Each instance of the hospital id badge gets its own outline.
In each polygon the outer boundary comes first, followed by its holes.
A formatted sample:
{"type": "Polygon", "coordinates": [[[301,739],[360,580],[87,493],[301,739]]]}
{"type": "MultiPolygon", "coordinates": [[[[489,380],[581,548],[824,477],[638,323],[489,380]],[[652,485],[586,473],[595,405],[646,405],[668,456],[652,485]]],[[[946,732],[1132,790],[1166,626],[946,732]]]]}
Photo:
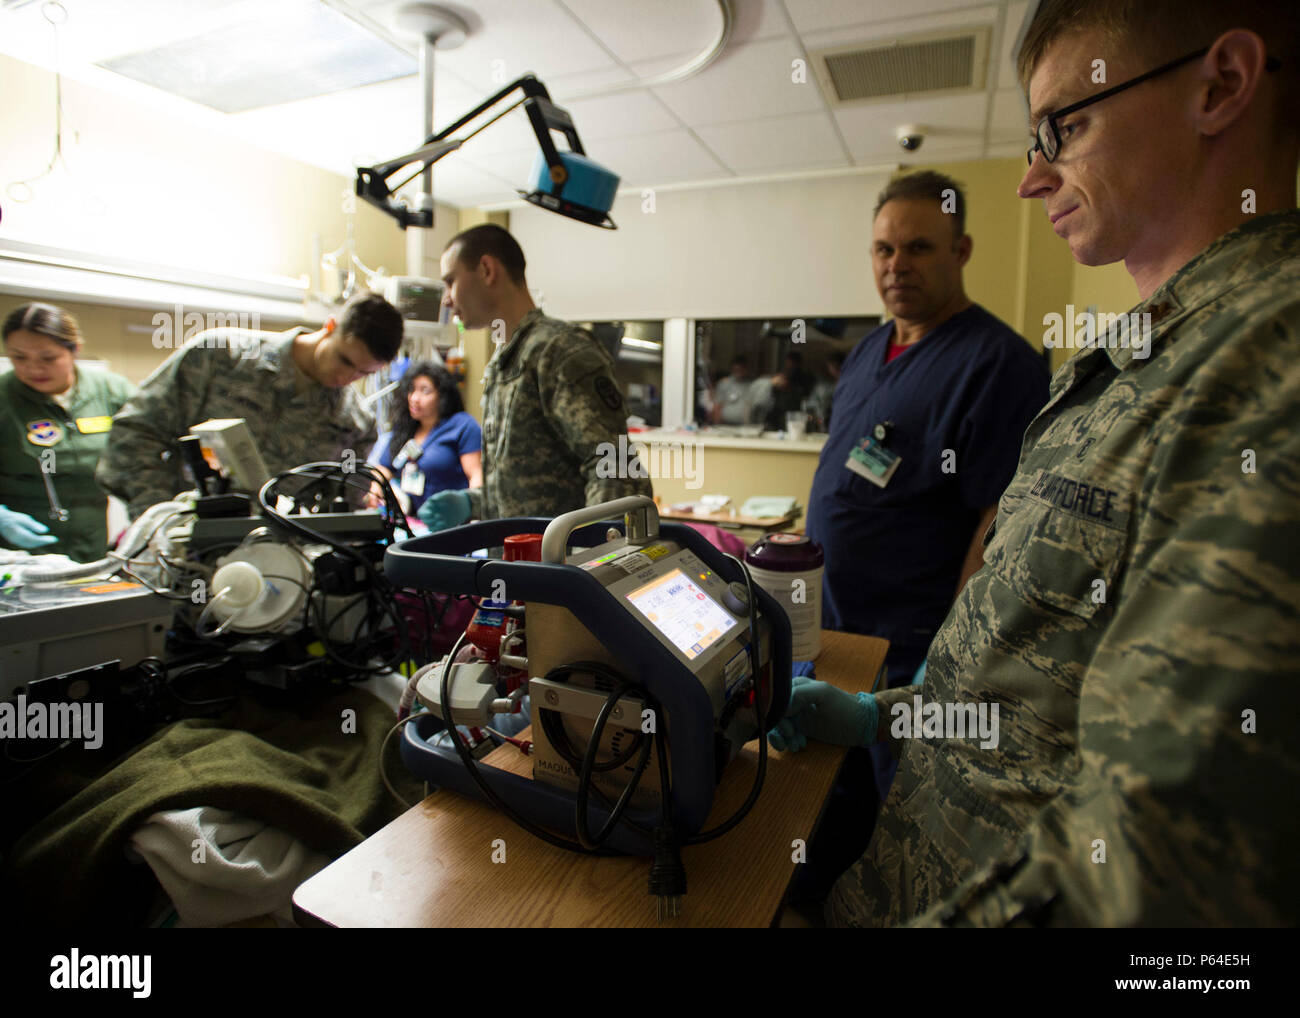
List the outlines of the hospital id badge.
{"type": "Polygon", "coordinates": [[[424,493],[425,483],[425,477],[416,463],[408,461],[401,473],[400,490],[413,496],[419,496],[424,493]]]}
{"type": "Polygon", "coordinates": [[[886,487],[897,468],[902,457],[885,447],[879,440],[872,436],[866,436],[860,440],[850,452],[844,466],[882,488],[886,487]]]}

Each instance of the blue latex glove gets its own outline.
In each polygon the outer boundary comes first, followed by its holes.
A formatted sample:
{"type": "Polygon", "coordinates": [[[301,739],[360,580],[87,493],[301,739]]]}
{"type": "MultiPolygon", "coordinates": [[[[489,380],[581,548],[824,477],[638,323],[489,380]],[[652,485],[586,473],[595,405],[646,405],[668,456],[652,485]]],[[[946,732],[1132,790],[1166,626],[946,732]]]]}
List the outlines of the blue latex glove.
{"type": "Polygon", "coordinates": [[[418,511],[418,518],[428,526],[431,532],[444,530],[467,523],[471,516],[471,501],[467,489],[439,491],[431,496],[423,503],[418,511]]]}
{"type": "Polygon", "coordinates": [[[796,675],[792,680],[791,700],[785,715],[775,728],[768,733],[769,743],[779,751],[797,751],[805,746],[809,738],[836,745],[854,747],[870,745],[875,742],[879,715],[878,707],[873,695],[865,692],[850,694],[824,682],[796,675]]]}
{"type": "Polygon", "coordinates": [[[926,672],[926,661],[922,661],[921,665],[917,669],[912,680],[911,685],[920,685],[923,683],[926,672]]]}
{"type": "Polygon", "coordinates": [[[20,549],[28,550],[56,543],[58,538],[48,533],[48,527],[27,514],[11,510],[0,504],[0,536],[9,544],[20,549]]]}

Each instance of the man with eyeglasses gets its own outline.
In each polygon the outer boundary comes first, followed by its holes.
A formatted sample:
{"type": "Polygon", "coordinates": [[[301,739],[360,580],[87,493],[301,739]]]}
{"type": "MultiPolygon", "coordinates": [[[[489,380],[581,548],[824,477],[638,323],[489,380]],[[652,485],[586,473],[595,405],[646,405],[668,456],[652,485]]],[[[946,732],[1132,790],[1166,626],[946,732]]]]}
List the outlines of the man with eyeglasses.
{"type": "Polygon", "coordinates": [[[982,568],[967,584],[930,648],[923,687],[854,696],[829,690],[785,732],[856,744],[884,739],[902,752],[899,771],[868,851],[838,882],[827,904],[831,922],[869,925],[1293,925],[1300,919],[1293,730],[1300,708],[1300,216],[1296,208],[1299,4],[1216,0],[1042,0],[1017,57],[1035,141],[1019,195],[1038,199],[1079,263],[1097,265],[1123,260],[1138,287],[1150,345],[1110,344],[1083,349],[1056,373],[1049,402],[1027,431],[1017,474],[1002,497],[982,568]],[[964,709],[998,720],[991,738],[956,737],[943,723],[964,709]],[[1100,89],[1092,76],[1103,65],[1116,86],[1100,89]]]}

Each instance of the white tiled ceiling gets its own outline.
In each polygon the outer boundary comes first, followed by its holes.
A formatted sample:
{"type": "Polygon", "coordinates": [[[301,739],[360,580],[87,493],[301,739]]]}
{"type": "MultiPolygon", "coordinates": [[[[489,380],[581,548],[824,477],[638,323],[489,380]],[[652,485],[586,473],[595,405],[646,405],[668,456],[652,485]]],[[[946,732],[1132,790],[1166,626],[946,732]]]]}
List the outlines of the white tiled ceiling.
{"type": "MultiPolygon", "coordinates": [[[[435,127],[446,125],[525,72],[535,72],[572,116],[589,155],[614,171],[631,187],[902,163],[948,161],[1020,154],[1028,144],[1012,62],[1012,49],[1029,0],[730,0],[734,20],[725,50],[711,65],[684,81],[646,86],[637,83],[687,65],[710,46],[723,25],[718,0],[461,0],[445,4],[470,26],[465,44],[436,54],[435,127]],[[792,81],[792,62],[815,50],[940,29],[981,25],[992,28],[989,71],[982,92],[957,96],[829,107],[809,66],[805,83],[792,81]],[[893,129],[907,122],[930,128],[921,152],[909,157],[898,148],[893,129]]],[[[414,149],[422,139],[420,85],[415,76],[227,115],[96,68],[95,63],[242,23],[264,23],[269,12],[304,0],[62,0],[70,16],[59,32],[59,64],[64,74],[351,178],[354,168],[414,149]]],[[[460,206],[507,203],[526,181],[537,148],[523,112],[515,111],[434,166],[437,200],[460,206]]],[[[53,33],[34,3],[0,14],[0,53],[53,68],[53,33]]],[[[317,0],[345,13],[415,55],[418,41],[393,26],[403,0],[317,0]]]]}

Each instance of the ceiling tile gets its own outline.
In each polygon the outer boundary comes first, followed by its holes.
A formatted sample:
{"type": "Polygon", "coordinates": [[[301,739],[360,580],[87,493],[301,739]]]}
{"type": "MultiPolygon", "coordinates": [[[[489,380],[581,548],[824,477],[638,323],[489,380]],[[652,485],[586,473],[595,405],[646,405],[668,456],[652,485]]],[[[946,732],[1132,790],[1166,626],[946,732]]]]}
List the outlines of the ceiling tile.
{"type": "Polygon", "coordinates": [[[1003,39],[999,55],[999,69],[998,88],[1019,88],[1015,68],[1015,48],[1024,21],[1030,6],[1028,2],[1015,2],[1007,6],[1003,39]]]}
{"type": "Polygon", "coordinates": [[[869,163],[885,159],[906,161],[909,157],[896,142],[895,129],[902,124],[917,124],[929,129],[917,157],[922,162],[926,156],[977,146],[976,159],[984,142],[984,125],[987,99],[984,94],[909,101],[905,103],[876,103],[839,107],[833,113],[855,161],[869,163]]]}
{"type": "MultiPolygon", "coordinates": [[[[513,0],[474,0],[473,6],[455,3],[442,4],[462,16],[470,28],[467,40],[458,48],[436,52],[436,65],[450,69],[485,96],[530,71],[546,82],[548,76],[605,69],[615,66],[615,62],[560,5],[550,0],[530,0],[526,4],[513,0]]],[[[365,14],[384,24],[393,25],[396,12],[407,0],[393,0],[365,8],[365,14]]]]}
{"type": "Polygon", "coordinates": [[[744,45],[730,51],[698,75],[686,81],[658,87],[653,90],[686,124],[696,126],[821,110],[825,108],[814,77],[810,72],[802,83],[792,81],[792,63],[801,53],[790,40],[776,39],[744,45]]]}
{"type": "Polygon", "coordinates": [[[957,9],[979,5],[980,0],[870,0],[869,4],[861,0],[783,0],[796,28],[801,34],[865,23],[925,14],[950,12],[957,9]]]}
{"type": "Polygon", "coordinates": [[[575,101],[565,104],[582,139],[597,139],[649,133],[677,128],[680,124],[646,89],[616,93],[608,96],[575,101]]]}
{"type": "Polygon", "coordinates": [[[721,29],[722,17],[717,0],[658,0],[654,3],[611,2],[607,0],[563,0],[564,5],[621,61],[628,63],[675,54],[687,49],[701,52],[712,43],[721,29]]]}
{"type": "Polygon", "coordinates": [[[824,113],[779,117],[758,121],[703,127],[696,129],[699,136],[715,155],[729,168],[738,173],[771,170],[778,167],[849,166],[828,115],[824,113]]]}
{"type": "Polygon", "coordinates": [[[810,51],[855,45],[863,42],[887,40],[891,38],[982,25],[994,25],[999,8],[988,5],[977,5],[939,14],[894,18],[803,32],[801,38],[805,47],[810,51]]]}
{"type": "Polygon", "coordinates": [[[603,94],[607,91],[634,83],[637,76],[630,70],[621,66],[615,66],[604,69],[566,74],[552,74],[543,81],[553,99],[563,105],[569,98],[603,94]]]}
{"type": "Polygon", "coordinates": [[[780,0],[732,0],[734,18],[731,43],[740,44],[779,36],[788,37],[790,33],[790,27],[785,16],[780,7],[780,0]]]}
{"type": "Polygon", "coordinates": [[[727,171],[685,130],[670,131],[604,141],[599,148],[599,161],[621,177],[623,184],[631,186],[650,185],[726,175],[727,171]]]}

